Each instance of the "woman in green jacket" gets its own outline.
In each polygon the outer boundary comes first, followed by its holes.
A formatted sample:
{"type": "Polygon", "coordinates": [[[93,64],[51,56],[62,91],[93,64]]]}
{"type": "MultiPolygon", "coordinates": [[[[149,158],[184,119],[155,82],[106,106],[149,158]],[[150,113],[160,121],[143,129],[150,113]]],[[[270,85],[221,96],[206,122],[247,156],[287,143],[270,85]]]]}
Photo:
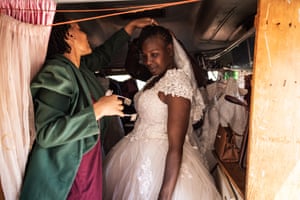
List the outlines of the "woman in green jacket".
{"type": "MultiPolygon", "coordinates": [[[[105,92],[93,72],[108,64],[111,58],[122,45],[126,44],[134,30],[156,22],[149,18],[140,18],[132,21],[113,35],[103,44],[92,50],[88,42],[86,34],[82,31],[76,22],[52,27],[48,48],[47,59],[44,66],[31,83],[31,89],[34,105],[35,113],[36,139],[30,154],[28,160],[21,192],[20,199],[41,200],[86,199],[93,200],[102,199],[102,164],[100,134],[104,132],[106,121],[105,117],[114,115],[123,116],[123,105],[116,95],[105,96],[105,92]]],[[[58,12],[55,17],[54,22],[67,21],[58,12]]]]}

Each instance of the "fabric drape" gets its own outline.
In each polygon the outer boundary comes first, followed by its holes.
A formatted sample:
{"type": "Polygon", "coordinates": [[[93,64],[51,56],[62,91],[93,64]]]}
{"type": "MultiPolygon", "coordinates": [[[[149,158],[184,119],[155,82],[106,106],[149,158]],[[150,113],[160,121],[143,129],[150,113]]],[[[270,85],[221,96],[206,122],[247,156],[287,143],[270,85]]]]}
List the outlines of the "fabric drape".
{"type": "Polygon", "coordinates": [[[56,4],[54,0],[1,0],[0,5],[1,13],[12,17],[20,21],[27,23],[41,25],[48,25],[52,24],[52,23],[54,12],[56,8],[56,4]]]}
{"type": "Polygon", "coordinates": [[[13,200],[17,199],[21,185],[27,159],[34,137],[35,133],[33,115],[33,109],[30,90],[30,81],[34,75],[38,72],[44,61],[47,49],[47,43],[51,30],[51,26],[44,25],[51,24],[55,13],[56,3],[52,1],[30,0],[2,0],[0,3],[0,42],[1,46],[0,61],[0,120],[0,176],[4,195],[6,200],[13,200]]]}

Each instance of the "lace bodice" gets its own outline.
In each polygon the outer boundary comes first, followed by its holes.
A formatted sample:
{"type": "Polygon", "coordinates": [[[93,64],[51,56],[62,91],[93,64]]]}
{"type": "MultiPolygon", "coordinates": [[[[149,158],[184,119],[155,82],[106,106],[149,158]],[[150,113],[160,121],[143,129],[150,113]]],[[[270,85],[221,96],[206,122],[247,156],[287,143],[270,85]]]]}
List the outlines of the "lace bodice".
{"type": "Polygon", "coordinates": [[[145,134],[148,136],[152,137],[162,136],[161,133],[166,135],[167,129],[167,105],[160,100],[158,96],[159,91],[165,94],[170,94],[174,96],[178,96],[186,98],[192,101],[192,96],[193,94],[191,85],[189,79],[183,71],[179,69],[171,69],[166,72],[165,76],[160,79],[152,88],[144,91],[139,91],[135,96],[134,100],[136,109],[139,115],[133,131],[137,134],[145,134]]]}

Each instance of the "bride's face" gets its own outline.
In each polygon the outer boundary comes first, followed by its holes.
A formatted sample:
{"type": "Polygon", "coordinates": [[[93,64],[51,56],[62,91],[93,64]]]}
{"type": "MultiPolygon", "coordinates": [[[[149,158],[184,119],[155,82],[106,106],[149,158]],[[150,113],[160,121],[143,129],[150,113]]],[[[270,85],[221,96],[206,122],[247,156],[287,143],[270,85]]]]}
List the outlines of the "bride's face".
{"type": "Polygon", "coordinates": [[[172,65],[173,57],[173,49],[171,44],[167,45],[165,43],[161,38],[162,37],[149,37],[151,38],[146,39],[142,45],[143,61],[143,62],[147,67],[152,74],[154,75],[158,75],[164,73],[167,69],[175,67],[172,65]]]}

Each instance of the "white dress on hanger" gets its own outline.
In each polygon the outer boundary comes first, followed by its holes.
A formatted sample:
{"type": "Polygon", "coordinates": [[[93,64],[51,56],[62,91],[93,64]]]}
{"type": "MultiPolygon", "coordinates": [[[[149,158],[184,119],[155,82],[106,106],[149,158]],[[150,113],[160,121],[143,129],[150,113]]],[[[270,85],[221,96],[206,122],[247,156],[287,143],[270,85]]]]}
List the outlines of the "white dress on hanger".
{"type": "MultiPolygon", "coordinates": [[[[135,97],[135,105],[139,115],[134,128],[132,132],[125,137],[115,146],[111,149],[104,162],[104,176],[103,191],[105,200],[157,200],[164,173],[166,156],[168,148],[167,125],[167,105],[162,102],[158,96],[158,92],[179,96],[192,100],[192,90],[190,80],[182,70],[178,69],[173,69],[167,71],[164,77],[159,80],[152,88],[147,90],[138,92],[135,97]]],[[[214,180],[203,163],[202,157],[198,149],[192,146],[187,133],[183,149],[183,155],[181,167],[172,200],[213,200],[221,198],[215,186],[214,180]]],[[[192,130],[191,122],[188,130],[192,130]]]]}

